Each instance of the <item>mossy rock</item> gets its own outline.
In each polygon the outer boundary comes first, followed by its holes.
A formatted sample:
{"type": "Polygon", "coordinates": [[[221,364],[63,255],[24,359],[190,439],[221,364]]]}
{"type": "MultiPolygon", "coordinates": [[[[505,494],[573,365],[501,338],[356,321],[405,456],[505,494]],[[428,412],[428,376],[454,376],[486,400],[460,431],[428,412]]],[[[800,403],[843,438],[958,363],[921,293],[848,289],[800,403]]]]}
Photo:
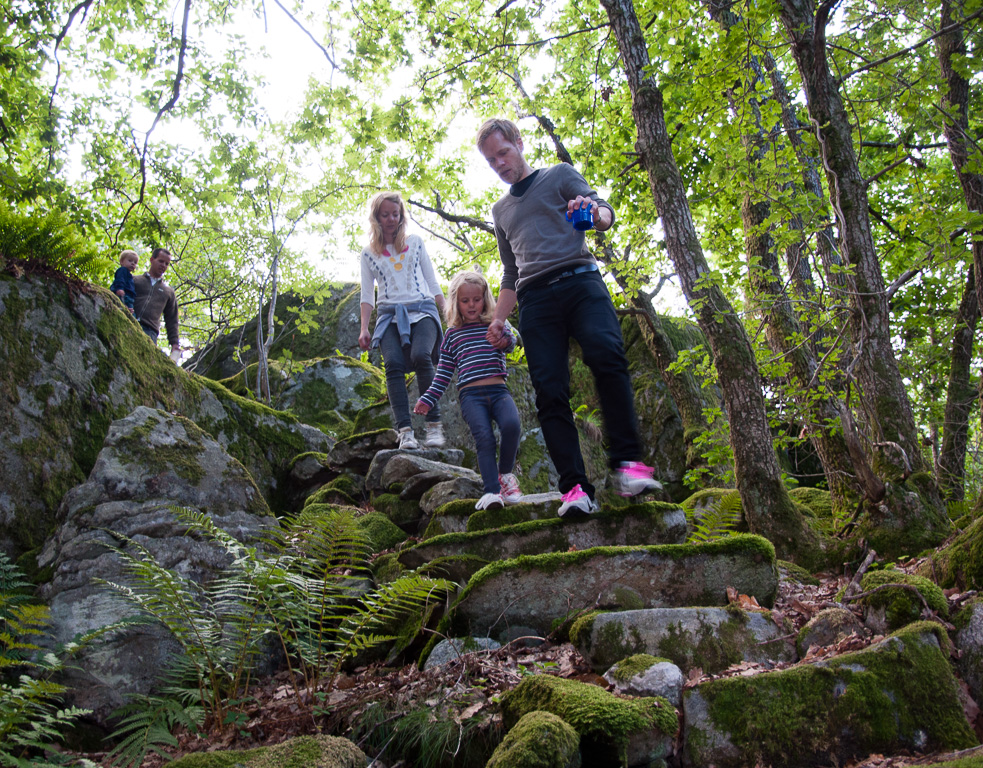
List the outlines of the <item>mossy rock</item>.
{"type": "Polygon", "coordinates": [[[367,763],[367,756],[351,742],[346,739],[324,735],[298,737],[273,746],[246,750],[231,750],[189,754],[170,763],[171,768],[364,768],[367,763]]]}
{"type": "Polygon", "coordinates": [[[777,563],[781,577],[786,580],[795,582],[801,584],[813,586],[819,586],[821,582],[804,568],[788,561],[778,559],[777,563]]]}
{"type": "Polygon", "coordinates": [[[392,549],[407,539],[407,534],[394,523],[385,515],[379,512],[371,512],[358,518],[357,523],[365,531],[369,538],[373,552],[379,552],[392,549]]]}
{"type": "Polygon", "coordinates": [[[466,531],[471,532],[489,530],[536,520],[551,519],[556,518],[556,510],[559,506],[560,501],[544,503],[531,503],[523,502],[513,505],[509,505],[497,510],[476,510],[468,517],[466,531]]]}
{"type": "Polygon", "coordinates": [[[409,533],[415,533],[422,515],[419,504],[416,500],[402,500],[397,493],[383,493],[373,497],[372,504],[376,511],[380,512],[390,519],[393,523],[409,533]]]}
{"type": "Polygon", "coordinates": [[[406,570],[398,560],[397,553],[392,552],[388,552],[378,556],[371,561],[370,567],[374,581],[378,587],[396,580],[406,574],[406,570]]]}
{"type": "Polygon", "coordinates": [[[888,559],[898,559],[905,556],[916,555],[939,546],[953,529],[948,518],[933,479],[925,473],[915,473],[902,482],[889,481],[885,485],[886,497],[877,505],[866,505],[865,514],[861,516],[856,535],[866,539],[870,546],[881,556],[888,559]]]}
{"type": "Polygon", "coordinates": [[[649,761],[666,757],[671,753],[674,736],[678,727],[678,718],[674,707],[662,697],[653,697],[629,699],[618,697],[597,686],[547,675],[536,675],[523,679],[517,687],[502,696],[501,707],[505,727],[512,728],[524,715],[537,711],[550,712],[568,723],[580,736],[582,757],[585,765],[639,764],[641,755],[630,754],[641,752],[649,761]],[[642,748],[628,749],[631,742],[640,737],[647,742],[642,748]]]}
{"type": "Polygon", "coordinates": [[[921,575],[934,577],[942,588],[956,587],[963,590],[983,590],[983,517],[979,517],[944,547],[930,556],[930,562],[920,568],[921,575]]]}
{"type": "Polygon", "coordinates": [[[534,711],[524,715],[506,735],[493,754],[485,768],[578,768],[581,764],[579,748],[580,736],[574,729],[560,718],[548,712],[534,711]]]}
{"type": "Polygon", "coordinates": [[[452,533],[463,532],[467,527],[470,517],[476,514],[473,500],[459,499],[440,505],[433,513],[421,537],[424,540],[438,536],[452,533]]]}
{"type": "Polygon", "coordinates": [[[807,487],[797,487],[789,491],[790,498],[795,502],[807,508],[811,515],[817,518],[828,520],[832,518],[833,511],[831,495],[828,491],[820,489],[807,487]]]}
{"type": "Polygon", "coordinates": [[[319,488],[305,499],[304,505],[328,503],[333,504],[341,504],[349,506],[357,506],[359,502],[364,496],[364,488],[363,481],[348,474],[342,474],[319,488]]]}
{"type": "Polygon", "coordinates": [[[864,650],[838,656],[822,662],[751,676],[713,680],[684,691],[685,729],[685,761],[690,765],[715,765],[719,768],[742,768],[750,765],[803,766],[847,764],[855,757],[877,752],[891,754],[906,749],[922,752],[964,749],[978,744],[963,712],[956,680],[949,666],[948,640],[941,626],[921,621],[864,650]]]}
{"type": "MultiPolygon", "coordinates": [[[[895,631],[920,619],[924,606],[922,601],[908,587],[915,588],[931,609],[944,619],[948,614],[948,603],[941,589],[935,584],[924,577],[908,574],[892,569],[867,571],[861,581],[861,591],[866,592],[891,584],[906,585],[902,587],[888,587],[863,598],[858,601],[868,615],[868,625],[871,621],[870,612],[883,613],[887,631],[895,631]]],[[[843,590],[838,593],[838,598],[842,598],[843,590]]]]}
{"type": "Polygon", "coordinates": [[[609,671],[612,678],[619,682],[625,683],[637,676],[642,674],[658,663],[670,661],[669,659],[654,656],[650,654],[642,653],[630,656],[616,663],[609,671]]]}

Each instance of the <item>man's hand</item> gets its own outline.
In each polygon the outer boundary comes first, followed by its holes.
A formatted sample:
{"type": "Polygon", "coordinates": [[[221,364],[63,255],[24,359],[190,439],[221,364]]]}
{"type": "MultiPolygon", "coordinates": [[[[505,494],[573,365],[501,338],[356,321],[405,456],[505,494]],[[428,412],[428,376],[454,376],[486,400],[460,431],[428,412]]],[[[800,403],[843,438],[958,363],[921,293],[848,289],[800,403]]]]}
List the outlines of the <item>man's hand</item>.
{"type": "Polygon", "coordinates": [[[367,330],[362,330],[359,335],[358,342],[360,348],[364,351],[368,350],[371,340],[371,336],[367,330]]]}
{"type": "Polygon", "coordinates": [[[495,318],[489,325],[486,335],[486,339],[491,345],[497,349],[506,349],[509,345],[509,339],[505,332],[505,328],[504,321],[495,318]]]}
{"type": "Polygon", "coordinates": [[[176,364],[180,362],[182,354],[182,348],[178,345],[172,345],[170,353],[170,359],[176,364]]]}
{"type": "Polygon", "coordinates": [[[421,400],[418,400],[414,407],[413,412],[416,414],[427,415],[430,410],[430,406],[425,403],[421,400]]]}
{"type": "Polygon", "coordinates": [[[568,201],[567,214],[568,220],[572,217],[573,211],[579,209],[585,205],[590,208],[594,222],[594,229],[597,231],[604,231],[610,228],[613,222],[611,216],[611,211],[607,208],[601,206],[591,198],[578,195],[575,199],[568,201]]]}

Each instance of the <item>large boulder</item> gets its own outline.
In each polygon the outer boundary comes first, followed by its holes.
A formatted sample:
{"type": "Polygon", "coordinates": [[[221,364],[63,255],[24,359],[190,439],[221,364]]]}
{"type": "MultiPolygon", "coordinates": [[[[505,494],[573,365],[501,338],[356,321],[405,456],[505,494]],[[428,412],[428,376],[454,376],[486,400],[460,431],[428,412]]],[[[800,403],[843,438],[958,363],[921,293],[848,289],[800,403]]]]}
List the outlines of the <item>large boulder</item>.
{"type": "Polygon", "coordinates": [[[682,509],[663,504],[651,503],[613,509],[572,521],[556,518],[527,522],[491,530],[448,534],[434,537],[402,551],[398,557],[404,566],[414,569],[436,559],[471,555],[466,572],[454,573],[453,579],[466,581],[480,566],[496,560],[510,559],[518,556],[634,544],[680,544],[685,540],[687,529],[685,514],[682,509]]]}
{"type": "Polygon", "coordinates": [[[673,754],[678,723],[676,710],[667,700],[658,698],[627,699],[618,697],[595,685],[541,674],[524,678],[517,687],[506,693],[501,700],[503,723],[508,730],[515,727],[523,717],[533,712],[549,712],[569,724],[580,735],[580,753],[585,766],[656,765],[673,754]]]}
{"type": "MultiPolygon", "coordinates": [[[[177,507],[204,513],[218,527],[243,542],[256,542],[276,521],[248,472],[219,443],[185,419],[141,406],[126,418],[113,422],[87,482],[66,493],[59,514],[65,521],[43,547],[38,565],[52,577],[39,591],[50,607],[52,637],[61,644],[80,634],[113,624],[136,613],[132,605],[98,582],[127,583],[127,575],[119,551],[137,553],[139,548],[181,577],[201,582],[212,578],[230,563],[228,554],[189,532],[174,514],[177,507]]],[[[106,724],[109,714],[123,703],[126,694],[152,692],[178,647],[167,630],[158,623],[138,625],[95,647],[66,672],[70,703],[92,710],[95,723],[106,724]]]]}
{"type": "Polygon", "coordinates": [[[364,768],[370,760],[356,745],[344,738],[320,734],[313,736],[296,737],[272,746],[243,750],[212,751],[189,754],[169,764],[173,768],[364,768]]]}
{"type": "Polygon", "coordinates": [[[571,637],[584,657],[597,671],[602,672],[620,660],[636,654],[647,654],[668,659],[685,671],[698,667],[710,674],[718,673],[733,664],[743,661],[766,663],[797,661],[796,650],[786,627],[776,625],[769,613],[744,611],[734,607],[680,607],[613,612],[583,617],[571,630],[571,637]]]}
{"type": "Polygon", "coordinates": [[[0,398],[0,549],[15,557],[39,547],[56,528],[60,503],[66,491],[85,481],[93,467],[112,421],[129,415],[139,404],[183,415],[211,435],[247,468],[268,501],[275,501],[283,472],[295,455],[312,450],[326,451],[330,446],[326,435],[288,415],[231,394],[224,386],[193,376],[173,364],[144,334],[112,293],[93,285],[82,291],[56,280],[29,276],[15,278],[5,272],[0,277],[0,398]]]}
{"type": "Polygon", "coordinates": [[[684,765],[735,768],[758,765],[806,766],[844,764],[873,753],[889,754],[907,750],[926,752],[965,749],[978,743],[965,717],[956,682],[948,662],[948,640],[938,624],[915,624],[864,650],[835,657],[830,660],[747,677],[734,677],[712,680],[683,691],[684,765]]]}
{"type": "Polygon", "coordinates": [[[474,575],[439,628],[447,636],[482,635],[502,639],[519,627],[545,636],[562,620],[593,609],[618,610],[701,605],[728,605],[727,589],[731,587],[756,598],[761,605],[771,605],[777,593],[778,579],[773,547],[766,539],[744,534],[706,544],[611,547],[521,557],[491,564],[474,575]]]}

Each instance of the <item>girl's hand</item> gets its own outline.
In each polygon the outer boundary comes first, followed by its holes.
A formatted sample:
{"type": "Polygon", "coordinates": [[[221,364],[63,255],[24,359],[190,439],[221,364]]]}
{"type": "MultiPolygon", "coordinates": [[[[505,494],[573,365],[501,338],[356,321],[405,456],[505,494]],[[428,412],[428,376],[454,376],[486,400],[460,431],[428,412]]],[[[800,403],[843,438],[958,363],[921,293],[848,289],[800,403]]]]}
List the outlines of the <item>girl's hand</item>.
{"type": "Polygon", "coordinates": [[[358,342],[360,348],[364,351],[368,350],[371,341],[371,337],[368,330],[362,330],[359,335],[358,342]]]}
{"type": "Polygon", "coordinates": [[[427,415],[431,407],[425,403],[421,400],[418,400],[414,407],[413,412],[420,415],[427,415]]]}
{"type": "Polygon", "coordinates": [[[508,338],[505,334],[505,325],[502,320],[496,319],[490,323],[486,332],[486,339],[490,345],[497,349],[504,349],[509,346],[509,342],[508,338]]]}

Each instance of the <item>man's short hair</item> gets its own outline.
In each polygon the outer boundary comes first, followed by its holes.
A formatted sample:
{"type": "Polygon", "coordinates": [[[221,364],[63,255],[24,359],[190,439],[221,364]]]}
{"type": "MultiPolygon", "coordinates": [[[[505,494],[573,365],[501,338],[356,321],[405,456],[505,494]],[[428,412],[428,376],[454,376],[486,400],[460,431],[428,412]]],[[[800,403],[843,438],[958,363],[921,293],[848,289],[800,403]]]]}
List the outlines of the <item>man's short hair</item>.
{"type": "Polygon", "coordinates": [[[151,260],[155,260],[159,254],[163,254],[168,256],[172,256],[171,255],[170,251],[163,247],[159,247],[154,249],[151,256],[151,260]]]}
{"type": "Polygon", "coordinates": [[[476,145],[479,151],[486,140],[495,132],[500,132],[507,141],[514,144],[518,144],[520,137],[520,133],[518,128],[512,121],[502,118],[493,118],[485,122],[479,129],[476,140],[476,145]]]}

